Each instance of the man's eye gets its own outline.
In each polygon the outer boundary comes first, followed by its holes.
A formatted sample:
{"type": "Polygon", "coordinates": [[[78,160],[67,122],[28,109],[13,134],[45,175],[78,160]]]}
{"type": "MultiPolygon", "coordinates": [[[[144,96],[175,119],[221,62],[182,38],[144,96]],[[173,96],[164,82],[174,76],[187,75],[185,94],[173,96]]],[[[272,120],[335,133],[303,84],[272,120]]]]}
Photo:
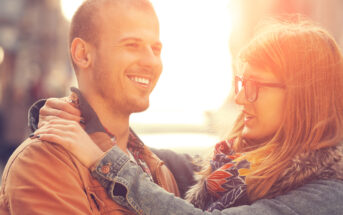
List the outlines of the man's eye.
{"type": "Polygon", "coordinates": [[[130,43],[126,44],[126,47],[133,48],[138,48],[139,46],[139,44],[137,43],[130,43]]]}

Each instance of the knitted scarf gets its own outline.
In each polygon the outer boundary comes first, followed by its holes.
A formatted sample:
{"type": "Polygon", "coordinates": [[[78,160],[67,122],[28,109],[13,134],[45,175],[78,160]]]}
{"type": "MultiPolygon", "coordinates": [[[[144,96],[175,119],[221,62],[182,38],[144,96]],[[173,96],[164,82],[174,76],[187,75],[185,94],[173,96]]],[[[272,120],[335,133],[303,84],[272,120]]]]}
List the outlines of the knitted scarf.
{"type": "Polygon", "coordinates": [[[250,169],[250,163],[246,160],[242,160],[238,162],[234,162],[236,158],[240,157],[241,154],[235,153],[232,148],[233,140],[226,140],[228,141],[223,141],[216,144],[213,158],[210,163],[213,171],[207,178],[205,182],[205,190],[210,198],[208,198],[207,206],[204,208],[208,211],[212,211],[216,209],[221,210],[234,206],[240,205],[248,203],[247,190],[247,186],[245,182],[245,176],[240,175],[240,170],[246,169],[250,169]]]}

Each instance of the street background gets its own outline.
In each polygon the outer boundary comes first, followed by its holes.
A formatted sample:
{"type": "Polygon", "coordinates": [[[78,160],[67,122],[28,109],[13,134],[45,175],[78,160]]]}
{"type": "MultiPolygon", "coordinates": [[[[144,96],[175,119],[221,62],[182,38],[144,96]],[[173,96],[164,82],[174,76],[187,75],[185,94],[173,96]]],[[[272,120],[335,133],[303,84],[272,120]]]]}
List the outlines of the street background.
{"type": "MultiPolygon", "coordinates": [[[[169,148],[179,152],[194,154],[208,153],[213,145],[223,137],[232,124],[238,109],[233,103],[232,84],[232,65],[239,49],[249,40],[258,21],[265,16],[287,13],[301,13],[319,23],[331,32],[342,47],[343,43],[343,0],[177,0],[152,0],[160,20],[161,30],[161,40],[163,44],[162,59],[164,63],[164,70],[159,82],[151,96],[151,106],[146,112],[133,114],[130,125],[147,145],[157,148],[169,148]]],[[[31,104],[38,99],[52,97],[61,97],[69,94],[69,86],[77,86],[68,53],[68,29],[71,16],[82,0],[0,0],[0,173],[8,158],[13,151],[30,133],[27,126],[27,111],[31,104]]]]}

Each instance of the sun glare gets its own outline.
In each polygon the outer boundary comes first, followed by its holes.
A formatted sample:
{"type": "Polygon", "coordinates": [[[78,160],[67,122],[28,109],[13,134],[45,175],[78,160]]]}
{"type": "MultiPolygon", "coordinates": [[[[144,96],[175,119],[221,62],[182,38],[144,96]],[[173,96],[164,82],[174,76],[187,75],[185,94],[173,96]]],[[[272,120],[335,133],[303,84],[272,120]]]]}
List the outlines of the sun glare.
{"type": "Polygon", "coordinates": [[[81,4],[84,0],[61,0],[61,7],[63,14],[64,15],[66,19],[70,21],[73,15],[76,10],[81,4]]]}
{"type": "Polygon", "coordinates": [[[214,0],[172,0],[151,0],[154,6],[160,21],[160,32],[163,45],[162,57],[164,69],[156,88],[151,96],[151,103],[150,108],[146,112],[134,115],[132,122],[136,122],[184,124],[204,124],[206,120],[205,115],[206,111],[219,109],[227,97],[231,88],[231,56],[229,50],[229,37],[232,26],[232,18],[228,8],[230,0],[212,1],[214,0]]]}

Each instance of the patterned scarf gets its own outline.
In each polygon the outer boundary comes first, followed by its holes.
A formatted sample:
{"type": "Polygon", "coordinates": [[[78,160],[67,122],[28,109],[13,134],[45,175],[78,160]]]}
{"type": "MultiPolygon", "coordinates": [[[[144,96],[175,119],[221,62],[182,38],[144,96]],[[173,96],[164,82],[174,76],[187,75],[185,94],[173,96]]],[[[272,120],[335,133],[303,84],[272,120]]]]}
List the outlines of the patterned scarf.
{"type": "Polygon", "coordinates": [[[242,160],[237,163],[234,160],[242,155],[238,153],[235,153],[232,149],[233,139],[227,141],[223,141],[216,144],[214,152],[214,156],[210,163],[213,171],[207,178],[205,182],[205,189],[209,197],[209,201],[205,209],[208,211],[212,211],[216,209],[221,210],[234,206],[236,206],[248,203],[247,190],[247,186],[245,182],[245,176],[240,175],[240,170],[246,169],[250,169],[250,163],[246,160],[242,160]]]}
{"type": "MultiPolygon", "coordinates": [[[[134,132],[130,129],[129,136],[127,144],[127,148],[134,158],[136,162],[149,177],[152,182],[154,182],[152,174],[148,166],[144,160],[143,158],[144,148],[144,143],[138,138],[134,132]]],[[[114,144],[116,144],[115,136],[111,133],[108,129],[104,128],[106,132],[113,140],[114,144]]]]}
{"type": "Polygon", "coordinates": [[[135,159],[136,163],[142,168],[145,173],[147,173],[150,178],[151,181],[153,181],[152,173],[151,172],[148,166],[144,160],[143,156],[144,150],[144,144],[131,130],[130,132],[127,147],[128,149],[135,159]]]}

